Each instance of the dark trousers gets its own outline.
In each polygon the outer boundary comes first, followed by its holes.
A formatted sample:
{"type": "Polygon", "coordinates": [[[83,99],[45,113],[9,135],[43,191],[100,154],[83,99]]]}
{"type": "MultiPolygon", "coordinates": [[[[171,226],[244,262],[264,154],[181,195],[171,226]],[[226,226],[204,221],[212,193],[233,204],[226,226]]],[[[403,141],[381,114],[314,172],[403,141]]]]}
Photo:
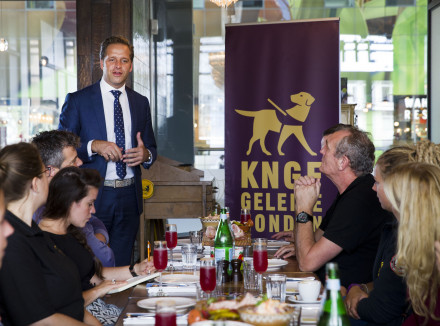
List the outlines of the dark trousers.
{"type": "Polygon", "coordinates": [[[103,187],[101,200],[95,203],[96,215],[105,225],[109,234],[110,244],[115,256],[115,266],[122,266],[130,265],[131,261],[132,252],[139,227],[139,214],[137,206],[136,193],[135,185],[118,188],[107,187],[103,187]]]}

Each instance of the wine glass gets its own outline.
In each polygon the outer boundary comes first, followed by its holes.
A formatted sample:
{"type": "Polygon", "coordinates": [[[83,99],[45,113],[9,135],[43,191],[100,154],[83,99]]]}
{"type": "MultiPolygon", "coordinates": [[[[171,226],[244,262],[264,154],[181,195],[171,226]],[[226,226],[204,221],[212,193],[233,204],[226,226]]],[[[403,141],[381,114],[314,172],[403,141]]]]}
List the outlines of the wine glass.
{"type": "Polygon", "coordinates": [[[242,210],[241,208],[240,221],[242,224],[246,223],[250,218],[251,220],[251,214],[249,209],[243,208],[242,210]]]}
{"type": "Polygon", "coordinates": [[[209,300],[210,293],[215,289],[216,285],[216,271],[215,262],[214,258],[201,258],[200,261],[200,285],[203,291],[207,293],[208,294],[208,298],[209,300]]]}
{"type": "Polygon", "coordinates": [[[154,246],[153,259],[155,268],[160,272],[159,282],[160,284],[158,295],[159,296],[165,295],[162,289],[162,271],[166,268],[168,260],[167,249],[167,242],[165,241],[154,241],[154,246]]]}
{"type": "Polygon", "coordinates": [[[255,240],[254,238],[253,249],[253,258],[254,268],[258,275],[259,282],[260,294],[264,294],[263,293],[262,274],[266,271],[268,267],[267,244],[267,239],[265,238],[256,238],[255,240]]]}
{"type": "Polygon", "coordinates": [[[166,224],[166,230],[165,234],[167,246],[170,250],[171,256],[170,264],[167,270],[172,271],[176,270],[175,269],[173,265],[173,250],[177,245],[177,229],[176,224],[166,224]]]}

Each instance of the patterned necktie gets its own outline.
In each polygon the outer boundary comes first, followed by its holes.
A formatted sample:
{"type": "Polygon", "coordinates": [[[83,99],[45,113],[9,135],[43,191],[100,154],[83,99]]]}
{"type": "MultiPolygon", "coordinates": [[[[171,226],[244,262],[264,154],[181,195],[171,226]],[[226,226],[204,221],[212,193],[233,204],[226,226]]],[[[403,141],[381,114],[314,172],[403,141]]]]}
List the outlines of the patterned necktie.
{"type": "MultiPolygon", "coordinates": [[[[112,90],[111,92],[115,98],[114,103],[114,130],[116,138],[116,145],[121,148],[125,150],[125,137],[124,124],[122,108],[119,101],[119,96],[121,95],[121,91],[117,90],[112,90]]],[[[121,160],[116,163],[116,172],[119,178],[123,180],[126,175],[126,164],[121,160]]]]}

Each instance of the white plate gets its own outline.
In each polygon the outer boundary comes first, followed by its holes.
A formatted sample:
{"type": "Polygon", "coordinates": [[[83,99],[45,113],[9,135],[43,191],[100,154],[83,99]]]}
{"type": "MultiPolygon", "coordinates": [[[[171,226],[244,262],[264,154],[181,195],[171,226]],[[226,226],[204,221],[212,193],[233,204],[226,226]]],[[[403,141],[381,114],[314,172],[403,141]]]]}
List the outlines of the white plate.
{"type": "Polygon", "coordinates": [[[300,295],[299,294],[297,295],[288,296],[287,300],[294,303],[305,304],[313,304],[320,303],[322,298],[321,294],[316,301],[303,301],[300,295]]]}
{"type": "Polygon", "coordinates": [[[267,242],[267,246],[270,247],[280,247],[291,244],[291,243],[287,241],[277,240],[268,240],[267,242]]]}
{"type": "MultiPolygon", "coordinates": [[[[176,307],[176,311],[180,311],[193,306],[196,304],[196,300],[191,298],[181,297],[166,297],[166,301],[171,300],[175,301],[176,307]]],[[[146,309],[150,311],[154,311],[156,308],[156,302],[162,300],[164,300],[164,297],[155,297],[153,298],[149,298],[138,301],[137,304],[138,307],[146,309]]]]}
{"type": "MultiPolygon", "coordinates": [[[[162,282],[166,284],[169,283],[198,283],[200,277],[198,273],[196,275],[192,274],[185,274],[176,273],[172,274],[162,275],[162,282]]],[[[156,278],[156,281],[159,281],[159,278],[156,278]]]]}
{"type": "Polygon", "coordinates": [[[288,264],[289,263],[285,260],[281,259],[268,259],[268,267],[267,269],[268,271],[273,270],[279,268],[288,264]]]}
{"type": "Polygon", "coordinates": [[[318,307],[304,307],[304,305],[301,309],[301,319],[300,323],[303,324],[317,324],[319,319],[320,313],[320,308],[318,307]]]}
{"type": "Polygon", "coordinates": [[[229,326],[253,326],[247,323],[235,321],[216,321],[218,322],[211,320],[204,320],[206,321],[201,321],[191,324],[191,326],[212,326],[216,325],[229,326]]]}

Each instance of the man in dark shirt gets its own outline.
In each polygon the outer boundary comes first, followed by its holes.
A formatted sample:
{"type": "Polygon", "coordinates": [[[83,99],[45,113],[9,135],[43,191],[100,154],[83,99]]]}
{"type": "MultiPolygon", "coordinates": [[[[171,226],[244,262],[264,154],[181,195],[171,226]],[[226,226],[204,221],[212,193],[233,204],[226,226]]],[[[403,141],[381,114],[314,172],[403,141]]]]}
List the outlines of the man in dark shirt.
{"type": "Polygon", "coordinates": [[[330,261],[337,262],[339,266],[341,285],[347,287],[352,283],[366,283],[372,280],[371,272],[375,257],[383,225],[392,219],[382,208],[373,189],[374,179],[371,174],[374,162],[374,146],[366,133],[350,125],[339,125],[324,133],[323,141],[321,150],[322,160],[320,171],[328,177],[338,189],[339,194],[327,212],[319,229],[313,232],[313,210],[320,192],[320,180],[307,176],[300,177],[295,183],[295,195],[297,215],[295,225],[295,250],[300,269],[304,271],[316,271],[321,281],[325,282],[325,264],[330,261]]]}

